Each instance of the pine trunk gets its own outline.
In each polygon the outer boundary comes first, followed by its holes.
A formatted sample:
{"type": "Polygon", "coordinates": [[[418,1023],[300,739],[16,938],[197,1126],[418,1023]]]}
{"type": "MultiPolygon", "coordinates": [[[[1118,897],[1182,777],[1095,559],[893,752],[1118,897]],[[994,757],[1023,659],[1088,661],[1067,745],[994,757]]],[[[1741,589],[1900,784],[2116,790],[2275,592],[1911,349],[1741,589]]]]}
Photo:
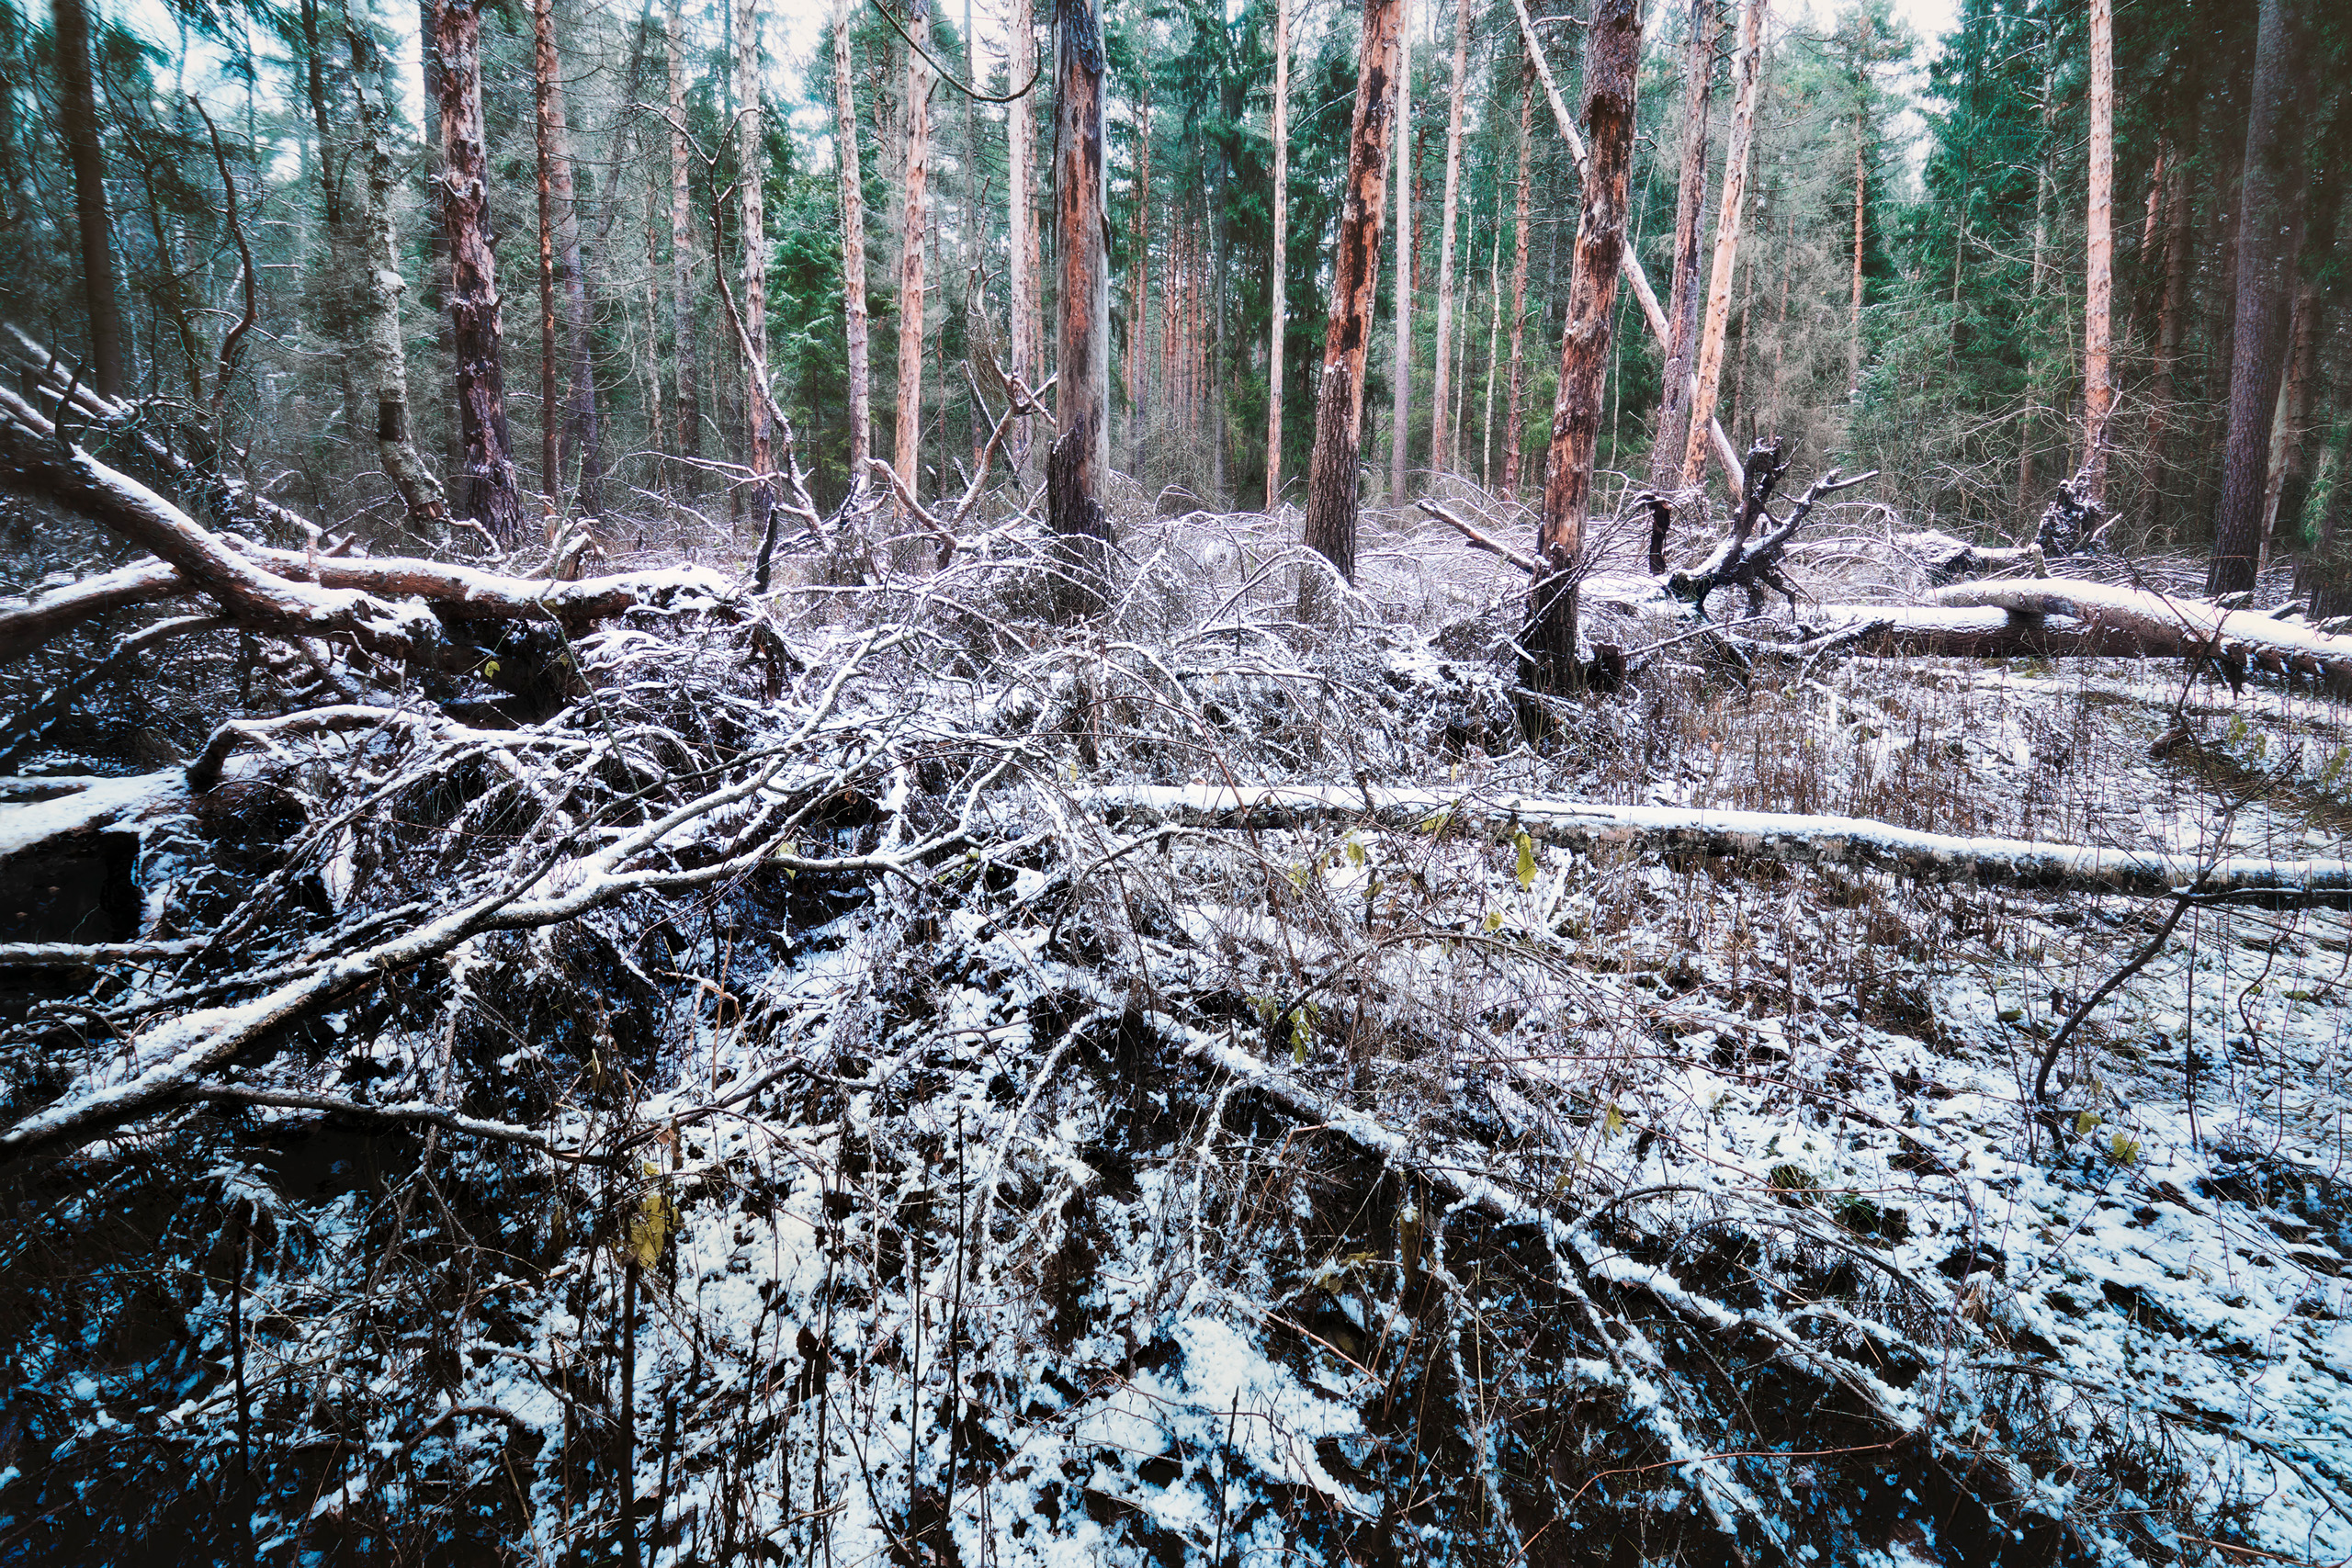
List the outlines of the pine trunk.
{"type": "Polygon", "coordinates": [[[1488,286],[1490,307],[1490,331],[1485,366],[1485,380],[1481,423],[1482,449],[1479,483],[1482,489],[1493,491],[1493,416],[1500,341],[1500,279],[1499,265],[1502,230],[1499,197],[1491,243],[1488,286]]]}
{"type": "Polygon", "coordinates": [[[1453,376],[1452,371],[1453,265],[1462,156],[1466,69],[1472,0],[1455,0],[1456,23],[1451,81],[1451,102],[1441,224],[1434,377],[1432,398],[1430,463],[1433,469],[1448,468],[1454,457],[1450,437],[1453,376]]]}
{"type": "Polygon", "coordinates": [[[1719,385],[1745,201],[1747,172],[1762,60],[1762,33],[1767,0],[1749,0],[1746,7],[1726,163],[1703,329],[1699,344],[1690,431],[1685,446],[1680,484],[1686,488],[1698,484],[1703,468],[1719,385]]]}
{"type": "MultiPolygon", "coordinates": [[[[1042,331],[1038,319],[1039,255],[1033,202],[1031,94],[1022,93],[1007,105],[1008,172],[1008,273],[1010,373],[1023,389],[1034,391],[1041,377],[1042,331]]],[[[1007,45],[1008,92],[1017,92],[1029,84],[1037,67],[1032,0],[1013,0],[1007,45]]],[[[1014,421],[1009,433],[1009,462],[1017,479],[1025,470],[1034,442],[1033,421],[1023,416],[1014,421]]]]}
{"type": "Polygon", "coordinates": [[[1689,442],[1691,375],[1700,305],[1698,276],[1707,183],[1711,91],[1718,26],[1715,0],[1691,0],[1685,68],[1684,119],[1668,319],[1669,327],[1662,380],[1660,418],[1653,439],[1649,487],[1661,495],[1680,488],[1681,462],[1689,442]]]}
{"type": "MultiPolygon", "coordinates": [[[[894,466],[909,494],[921,493],[919,447],[922,428],[922,393],[925,310],[925,191],[929,156],[929,71],[919,48],[907,50],[905,82],[906,142],[899,308],[897,400],[895,412],[894,466]]],[[[929,41],[928,0],[909,0],[907,21],[909,36],[920,46],[929,41]]]]}
{"type": "Polygon", "coordinates": [[[840,203],[842,220],[843,294],[850,424],[848,492],[854,495],[866,485],[872,426],[869,333],[862,175],[852,50],[850,0],[833,0],[833,73],[837,126],[835,141],[840,203]]]}
{"type": "Polygon", "coordinates": [[[670,140],[670,209],[672,271],[671,327],[675,370],[676,452],[689,462],[684,472],[689,491],[696,488],[694,462],[701,454],[701,413],[697,373],[699,350],[695,329],[695,288],[691,196],[690,144],[686,122],[687,70],[681,0],[671,0],[667,15],[668,97],[672,129],[670,140]]]}
{"type": "Polygon", "coordinates": [[[2296,504],[2290,511],[2282,506],[2301,453],[2309,400],[2309,386],[2315,366],[2320,291],[2314,286],[2304,282],[2296,287],[2291,306],[2287,364],[2275,409],[2263,502],[2261,547],[2256,576],[2271,560],[2277,531],[2283,515],[2292,534],[2299,532],[2301,496],[2297,486],[2296,504]]]}
{"type": "Polygon", "coordinates": [[[122,397],[126,386],[120,316],[111,252],[111,224],[105,186],[105,159],[97,122],[87,14],[83,0],[52,0],[52,31],[59,90],[59,118],[73,173],[84,299],[88,317],[92,354],[90,383],[101,397],[111,400],[122,397]]]}
{"type": "Polygon", "coordinates": [[[2114,400],[2111,367],[2113,151],[2113,0],[2090,0],[2090,130],[2088,173],[2084,451],[2089,500],[2103,508],[2106,501],[2108,424],[2114,400]]]}
{"type": "Polygon", "coordinates": [[[2283,364],[2294,260],[2299,249],[2301,214],[2301,101],[2309,70],[2309,35],[2299,0],[2262,0],[2241,189],[2228,426],[2209,592],[2217,594],[2251,589],[2256,583],[2273,416],[2283,364]]]}
{"type": "Polygon", "coordinates": [[[482,110],[480,52],[481,0],[435,0],[431,41],[440,90],[438,105],[443,156],[440,210],[452,260],[448,299],[454,344],[463,468],[454,504],[456,513],[482,525],[503,546],[511,547],[522,538],[523,515],[511,447],[503,384],[503,332],[487,195],[489,171],[482,110]]]}
{"type": "Polygon", "coordinates": [[[1532,147],[1532,109],[1535,75],[1531,64],[1523,73],[1520,132],[1520,161],[1515,202],[1515,239],[1510,314],[1511,322],[1503,468],[1498,495],[1508,502],[1517,495],[1523,445],[1523,356],[1526,290],[1530,255],[1530,202],[1532,147]]]}
{"type": "Polygon", "coordinates": [[[1275,28],[1275,80],[1272,126],[1273,145],[1272,243],[1270,276],[1270,333],[1264,509],[1272,513],[1280,499],[1283,468],[1283,356],[1286,319],[1287,172],[1287,107],[1290,19],[1289,0],[1277,0],[1275,28]]]}
{"type": "Polygon", "coordinates": [[[1057,0],[1055,200],[1058,260],[1057,436],[1047,458],[1048,524],[1063,547],[1062,571],[1056,579],[1057,611],[1066,619],[1092,611],[1102,604],[1110,534],[1099,491],[1107,468],[1109,396],[1109,280],[1104,242],[1106,186],[1102,102],[1105,66],[1098,0],[1057,0]]]}
{"type": "Polygon", "coordinates": [[[1322,375],[1318,391],[1304,537],[1306,545],[1322,554],[1345,579],[1353,581],[1365,358],[1373,326],[1389,146],[1395,130],[1402,0],[1365,0],[1362,24],[1359,82],[1352,112],[1322,375]]]}
{"type": "Polygon", "coordinates": [[[741,326],[747,344],[744,409],[748,437],[748,464],[752,475],[750,501],[753,527],[763,531],[774,496],[770,478],[775,469],[767,372],[766,298],[767,249],[764,228],[765,162],[762,80],[759,63],[759,0],[736,0],[733,39],[737,107],[736,121],[742,254],[741,326]]]}
{"type": "MultiPolygon", "coordinates": [[[[1588,31],[1584,118],[1590,139],[1581,199],[1535,555],[1540,569],[1531,590],[1523,637],[1521,682],[1538,692],[1557,692],[1577,684],[1576,585],[1593,482],[1597,446],[1609,368],[1612,320],[1625,243],[1626,199],[1634,129],[1640,29],[1638,0],[1596,0],[1588,31]]],[[[1736,199],[1736,182],[1726,180],[1726,200],[1736,199]]]]}
{"type": "Polygon", "coordinates": [[[1411,321],[1414,305],[1415,264],[1411,150],[1411,0],[1402,0],[1404,15],[1400,22],[1396,86],[1396,183],[1398,209],[1395,235],[1394,325],[1395,331],[1390,465],[1389,502],[1392,506],[1403,505],[1408,455],[1412,365],[1411,321]]]}
{"type": "Polygon", "coordinates": [[[1148,77],[1138,101],[1139,140],[1132,230],[1133,270],[1125,373],[1132,472],[1142,474],[1147,430],[1144,349],[1149,278],[1151,158],[1152,127],[1148,77]]]}
{"type": "Polygon", "coordinates": [[[2176,375],[2182,349],[2194,231],[2194,179],[2183,160],[2175,159],[2170,171],[2154,357],[2148,400],[2150,424],[2149,451],[2150,523],[2160,527],[2167,516],[2170,495],[2168,457],[2171,441],[2181,422],[2176,404],[2176,375]]]}

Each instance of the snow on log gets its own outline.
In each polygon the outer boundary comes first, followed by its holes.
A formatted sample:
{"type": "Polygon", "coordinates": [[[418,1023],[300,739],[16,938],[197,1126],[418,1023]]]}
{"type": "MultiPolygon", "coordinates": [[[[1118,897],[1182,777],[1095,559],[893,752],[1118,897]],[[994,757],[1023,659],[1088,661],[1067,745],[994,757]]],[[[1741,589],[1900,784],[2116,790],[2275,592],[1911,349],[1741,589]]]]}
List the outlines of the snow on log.
{"type": "Polygon", "coordinates": [[[1132,786],[1087,792],[1078,798],[1114,823],[1168,822],[1200,828],[1279,829],[1318,824],[1371,823],[1391,830],[1468,829],[1501,838],[1523,829],[1537,842],[1587,852],[1608,847],[1719,858],[1736,856],[1891,872],[1927,880],[2153,897],[2194,887],[2206,896],[2240,894],[2280,906],[2352,902],[2352,861],[2229,857],[2207,862],[2189,855],[2054,842],[1943,835],[1853,818],[1604,804],[1555,798],[1452,795],[1428,791],[1338,786],[1277,786],[1243,790],[1198,784],[1185,787],[1132,786]]]}
{"type": "Polygon", "coordinates": [[[2326,635],[2306,625],[2245,610],[2230,610],[2204,601],[2173,597],[2144,590],[2073,579],[2054,578],[1954,585],[1937,592],[1932,602],[1945,607],[1988,607],[2026,617],[2069,616],[2087,626],[2106,628],[2139,638],[2148,652],[2211,658],[2235,673],[2255,668],[2276,675],[2300,674],[2320,678],[2335,690],[2352,691],[2352,637],[2326,635]]]}
{"type": "Polygon", "coordinates": [[[184,578],[166,561],[150,559],[61,585],[42,584],[26,595],[0,602],[0,662],[13,660],[30,652],[84,621],[130,605],[182,596],[193,592],[184,578]]]}

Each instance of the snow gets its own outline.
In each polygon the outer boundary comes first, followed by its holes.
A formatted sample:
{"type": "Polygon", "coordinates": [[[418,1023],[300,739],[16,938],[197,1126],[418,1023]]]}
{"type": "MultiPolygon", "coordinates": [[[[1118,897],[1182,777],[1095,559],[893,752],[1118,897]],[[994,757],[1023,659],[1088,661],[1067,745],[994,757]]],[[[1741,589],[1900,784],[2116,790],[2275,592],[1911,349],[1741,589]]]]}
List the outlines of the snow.
{"type": "Polygon", "coordinates": [[[61,775],[0,780],[0,858],[10,856],[59,837],[105,826],[181,803],[187,793],[184,772],[175,768],[152,773],[121,777],[61,775]]]}

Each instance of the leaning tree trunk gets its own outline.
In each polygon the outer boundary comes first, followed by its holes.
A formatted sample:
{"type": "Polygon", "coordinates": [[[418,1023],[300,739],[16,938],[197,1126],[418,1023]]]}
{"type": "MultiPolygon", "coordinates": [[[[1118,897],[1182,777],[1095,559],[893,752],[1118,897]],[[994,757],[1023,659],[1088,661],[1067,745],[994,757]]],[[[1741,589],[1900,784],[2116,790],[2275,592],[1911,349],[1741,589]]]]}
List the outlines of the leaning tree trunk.
{"type": "Polygon", "coordinates": [[[1415,302],[1413,194],[1410,163],[1410,71],[1411,65],[1410,0],[1402,0],[1405,17],[1400,20],[1396,80],[1396,185],[1398,220],[1395,231],[1395,280],[1393,286],[1395,351],[1392,409],[1389,500],[1392,505],[1403,504],[1409,443],[1409,412],[1412,367],[1411,319],[1415,302]]]}
{"type": "Polygon", "coordinates": [[[843,288],[850,429],[848,474],[853,495],[865,484],[871,436],[871,394],[862,173],[854,85],[850,0],[834,0],[833,72],[837,121],[835,143],[842,228],[843,288]]]}
{"type": "Polygon", "coordinates": [[[370,98],[367,85],[373,45],[363,31],[351,33],[359,141],[356,152],[364,170],[356,244],[363,261],[354,344],[360,363],[355,380],[374,392],[378,461],[401,498],[409,528],[425,540],[437,543],[447,531],[447,507],[442,487],[413,446],[399,305],[404,288],[391,212],[397,176],[390,147],[390,108],[381,96],[370,98]]]}
{"type": "Polygon", "coordinates": [[[1452,68],[1446,169],[1442,209],[1434,372],[1432,389],[1430,460],[1432,468],[1460,467],[1447,433],[1452,388],[1450,349],[1452,345],[1453,267],[1462,155],[1466,62],[1472,0],[1455,0],[1456,22],[1452,68]]]}
{"type": "Polygon", "coordinates": [[[111,227],[104,185],[105,161],[97,126],[87,14],[82,0],[52,0],[52,36],[55,48],[62,130],[73,172],[83,288],[88,317],[92,351],[91,383],[103,398],[120,398],[125,385],[120,319],[111,254],[111,227]]]}
{"type": "Polygon", "coordinates": [[[440,209],[452,262],[448,299],[464,464],[453,509],[481,525],[503,545],[511,547],[522,537],[523,518],[503,398],[502,323],[487,195],[489,172],[482,108],[480,50],[481,0],[434,0],[431,44],[440,93],[438,105],[443,154],[440,209]]]}
{"type": "MultiPolygon", "coordinates": [[[[1138,146],[1132,227],[1132,271],[1125,376],[1131,473],[1139,479],[1144,474],[1148,432],[1145,352],[1150,272],[1152,115],[1148,79],[1147,75],[1136,106],[1138,146]]],[[[1279,214],[1276,220],[1277,245],[1281,230],[1279,214]]],[[[1279,191],[1281,179],[1278,157],[1276,182],[1279,191]]]]}
{"type": "MultiPolygon", "coordinates": [[[[1597,0],[1588,32],[1584,117],[1591,140],[1581,200],[1536,553],[1538,566],[1521,640],[1523,682],[1538,692],[1557,692],[1577,682],[1577,570],[1590,500],[1615,302],[1625,240],[1626,197],[1634,139],[1640,28],[1637,0],[1597,0]]],[[[1727,180],[1726,201],[1736,195],[1727,180]]]]}
{"type": "Polygon", "coordinates": [[[2085,345],[2085,458],[2082,468],[2091,502],[2105,508],[2109,423],[2114,400],[2111,366],[2113,155],[2113,0],[2090,0],[2090,135],[2088,154],[2087,241],[2085,345]]]}
{"type": "Polygon", "coordinates": [[[1519,131],[1520,155],[1515,203],[1514,267],[1511,288],[1511,327],[1509,363],[1504,460],[1498,494],[1507,502],[1517,494],[1523,444],[1522,413],[1525,299],[1530,254],[1530,205],[1532,143],[1532,110],[1535,75],[1531,63],[1523,72],[1521,106],[1519,131]]]}
{"type": "Polygon", "coordinates": [[[928,40],[928,0],[910,0],[906,23],[914,46],[908,49],[905,80],[906,131],[904,185],[905,202],[899,299],[897,404],[895,412],[894,468],[908,494],[920,494],[919,445],[922,432],[922,397],[925,280],[925,192],[929,151],[929,76],[922,51],[928,40]]]}
{"type": "Polygon", "coordinates": [[[685,462],[682,476],[689,491],[698,488],[695,462],[701,456],[701,415],[698,383],[699,349],[695,329],[696,294],[691,197],[691,144],[686,127],[687,69],[681,0],[670,0],[667,19],[668,97],[672,130],[670,138],[671,255],[672,264],[671,327],[675,371],[675,451],[685,462]]]}
{"type": "Polygon", "coordinates": [[[757,24],[762,11],[756,0],[736,0],[734,28],[738,150],[743,273],[741,326],[746,346],[748,462],[752,475],[751,507],[754,527],[763,535],[775,500],[770,477],[775,470],[766,327],[765,158],[757,24]]]}
{"type": "MultiPolygon", "coordinates": [[[[1269,384],[1265,491],[1265,508],[1271,514],[1279,502],[1283,464],[1283,355],[1286,313],[1287,175],[1288,130],[1287,101],[1290,22],[1290,0],[1277,0],[1275,28],[1275,78],[1272,127],[1273,146],[1272,233],[1270,283],[1269,384]]],[[[1140,331],[1141,312],[1137,310],[1136,330],[1140,331]]]]}
{"type": "Polygon", "coordinates": [[[1711,88],[1718,26],[1715,0],[1692,0],[1685,68],[1684,121],[1668,310],[1669,333],[1662,380],[1660,414],[1653,441],[1649,475],[1650,489],[1662,495],[1680,488],[1681,458],[1688,444],[1690,411],[1690,381],[1700,300],[1697,284],[1707,180],[1711,88]]]}
{"type": "Polygon", "coordinates": [[[1697,485],[1702,471],[1720,380],[1736,262],[1744,214],[1746,180],[1762,61],[1762,33],[1767,0],[1748,0],[1746,10],[1723,188],[1703,328],[1697,356],[1697,384],[1692,400],[1690,431],[1682,460],[1682,486],[1697,485]]]}
{"type": "Polygon", "coordinates": [[[1049,525],[1062,547],[1055,596],[1057,614],[1068,620],[1102,604],[1110,534],[1100,495],[1101,478],[1107,469],[1109,287],[1105,236],[1105,176],[1102,104],[1105,64],[1098,0],[1057,0],[1057,83],[1054,187],[1059,262],[1057,435],[1048,455],[1047,493],[1049,525]]]}
{"type": "Polygon", "coordinates": [[[2300,0],[2262,0],[2239,203],[2234,314],[2227,436],[2208,590],[2213,595],[2252,589],[2256,581],[2272,422],[2283,364],[2293,262],[2300,245],[2303,127],[2299,110],[2310,73],[2309,34],[2300,0]]]}
{"type": "Polygon", "coordinates": [[[1365,0],[1362,27],[1359,81],[1352,116],[1326,344],[1309,474],[1304,543],[1325,557],[1343,578],[1353,581],[1365,357],[1373,325],[1389,140],[1394,130],[1402,0],[1365,0]]]}

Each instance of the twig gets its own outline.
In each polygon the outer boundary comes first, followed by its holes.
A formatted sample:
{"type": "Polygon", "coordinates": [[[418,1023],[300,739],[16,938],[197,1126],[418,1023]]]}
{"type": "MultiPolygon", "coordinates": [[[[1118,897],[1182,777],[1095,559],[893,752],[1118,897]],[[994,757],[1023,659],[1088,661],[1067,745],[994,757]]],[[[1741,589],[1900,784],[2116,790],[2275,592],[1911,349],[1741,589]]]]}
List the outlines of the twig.
{"type": "Polygon", "coordinates": [[[1538,574],[1540,567],[1532,558],[1493,538],[1437,502],[1423,499],[1417,503],[1419,509],[1459,531],[1472,546],[1495,555],[1532,576],[1538,574]]]}

